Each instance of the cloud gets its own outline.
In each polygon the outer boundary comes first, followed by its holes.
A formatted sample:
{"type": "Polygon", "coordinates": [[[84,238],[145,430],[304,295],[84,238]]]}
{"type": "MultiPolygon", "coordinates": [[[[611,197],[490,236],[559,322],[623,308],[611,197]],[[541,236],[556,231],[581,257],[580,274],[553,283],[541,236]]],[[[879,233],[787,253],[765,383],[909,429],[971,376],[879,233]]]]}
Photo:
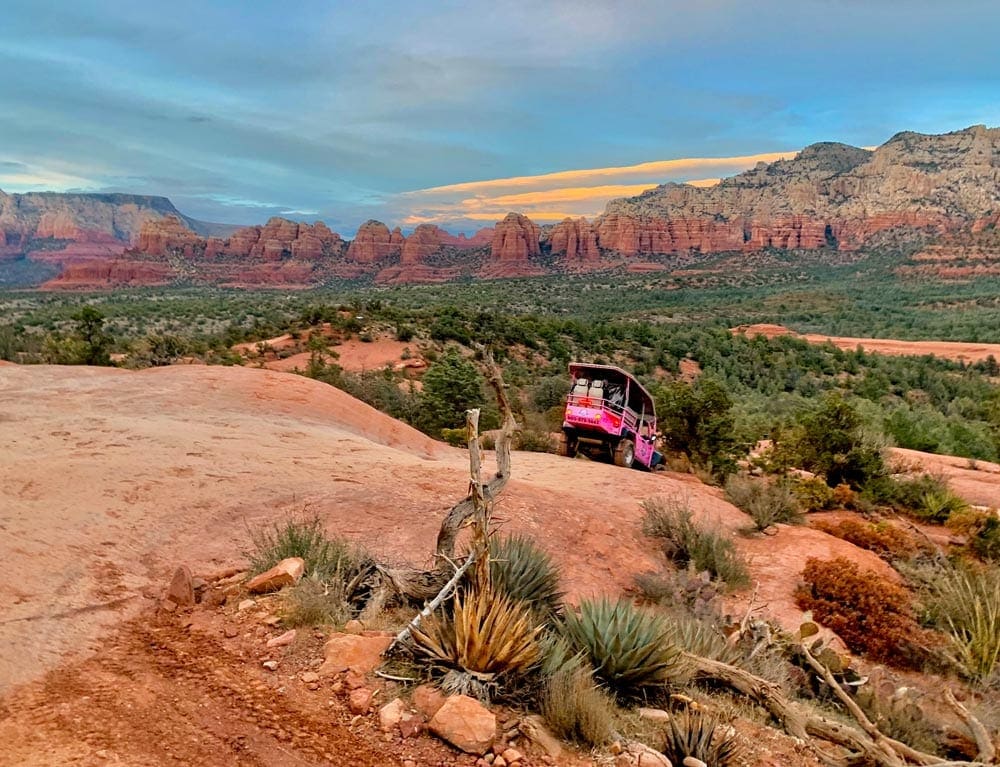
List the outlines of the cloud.
{"type": "Polygon", "coordinates": [[[646,162],[633,165],[569,170],[541,174],[456,183],[403,193],[386,202],[386,207],[396,212],[396,219],[409,226],[424,223],[457,224],[498,220],[512,210],[544,222],[561,220],[568,217],[593,217],[602,213],[608,201],[615,198],[634,196],[665,182],[689,183],[700,188],[719,183],[719,177],[707,175],[713,172],[730,175],[752,167],[759,163],[791,158],[797,151],[788,151],[726,157],[684,158],[646,162]]]}
{"type": "Polygon", "coordinates": [[[63,172],[53,168],[40,167],[16,161],[0,160],[0,189],[8,193],[17,193],[41,190],[64,192],[83,190],[91,191],[100,188],[101,184],[93,180],[76,174],[63,172]]]}

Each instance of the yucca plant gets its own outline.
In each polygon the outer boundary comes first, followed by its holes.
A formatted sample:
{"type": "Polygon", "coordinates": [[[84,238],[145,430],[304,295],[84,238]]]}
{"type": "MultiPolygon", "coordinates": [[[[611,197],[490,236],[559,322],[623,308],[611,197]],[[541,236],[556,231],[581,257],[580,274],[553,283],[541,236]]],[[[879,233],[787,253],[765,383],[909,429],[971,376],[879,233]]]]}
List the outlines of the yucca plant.
{"type": "Polygon", "coordinates": [[[1000,672],[1000,577],[958,570],[953,570],[936,585],[938,607],[942,614],[944,626],[950,638],[953,650],[953,657],[966,675],[977,682],[988,683],[1000,672]]]}
{"type": "Polygon", "coordinates": [[[560,573],[547,553],[540,549],[527,536],[515,535],[501,539],[491,538],[489,545],[490,567],[490,578],[496,591],[528,606],[540,617],[549,617],[559,613],[563,594],[560,588],[560,573]]]}
{"type": "Polygon", "coordinates": [[[678,664],[679,651],[669,640],[669,626],[664,618],[653,612],[635,607],[631,602],[603,600],[581,602],[579,615],[568,611],[564,620],[564,630],[572,645],[582,652],[589,661],[596,677],[620,698],[639,697],[649,688],[664,684],[678,664]]]}
{"type": "Polygon", "coordinates": [[[454,596],[452,611],[432,613],[412,634],[415,652],[435,664],[459,672],[450,674],[451,689],[461,691],[480,691],[498,676],[524,674],[536,666],[542,657],[539,636],[541,629],[529,608],[488,586],[471,585],[454,596]],[[468,690],[462,689],[468,683],[468,690]]]}
{"type": "Polygon", "coordinates": [[[720,720],[698,708],[679,714],[675,714],[670,718],[666,741],[663,751],[672,764],[681,765],[688,756],[700,760],[710,767],[729,767],[741,764],[741,748],[733,735],[726,734],[719,729],[720,720]]]}

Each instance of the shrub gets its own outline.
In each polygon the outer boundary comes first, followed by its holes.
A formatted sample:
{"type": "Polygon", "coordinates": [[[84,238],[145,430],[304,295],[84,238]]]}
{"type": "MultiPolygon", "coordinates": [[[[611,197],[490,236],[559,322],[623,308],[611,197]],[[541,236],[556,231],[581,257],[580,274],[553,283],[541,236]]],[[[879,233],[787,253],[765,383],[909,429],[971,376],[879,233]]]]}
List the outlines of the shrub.
{"type": "Polygon", "coordinates": [[[780,482],[754,478],[746,474],[733,474],[725,482],[725,493],[728,500],[752,518],[755,529],[761,532],[778,523],[800,524],[804,519],[796,497],[786,484],[780,482]]]}
{"type": "Polygon", "coordinates": [[[468,439],[468,430],[464,427],[460,428],[444,428],[440,430],[440,435],[443,441],[454,447],[463,447],[467,445],[468,439]]]}
{"type": "Polygon", "coordinates": [[[688,757],[700,760],[710,767],[726,767],[743,764],[742,751],[734,735],[724,733],[719,729],[720,721],[717,717],[700,709],[690,709],[682,713],[670,717],[665,746],[662,750],[673,765],[682,765],[688,757]]]}
{"type": "Polygon", "coordinates": [[[802,574],[804,583],[797,588],[795,594],[796,602],[801,609],[812,612],[815,619],[837,634],[852,651],[863,653],[875,660],[905,667],[919,667],[919,658],[927,649],[918,644],[924,634],[915,621],[910,594],[906,589],[888,581],[874,572],[863,570],[848,559],[838,558],[827,561],[809,557],[802,574]]]}
{"type": "Polygon", "coordinates": [[[516,435],[516,449],[531,452],[553,452],[554,445],[551,434],[544,432],[527,429],[523,429],[516,435]]]}
{"type": "Polygon", "coordinates": [[[789,485],[799,503],[800,508],[808,512],[824,510],[834,508],[836,504],[834,492],[823,480],[815,477],[794,477],[789,480],[789,485]]]}
{"type": "Polygon", "coordinates": [[[585,601],[580,604],[580,615],[568,611],[564,619],[565,634],[574,648],[583,653],[594,670],[595,676],[607,685],[614,694],[621,698],[639,697],[646,689],[666,684],[680,657],[678,650],[665,639],[670,629],[665,619],[651,611],[637,608],[630,602],[623,600],[615,602],[603,599],[598,601],[585,601]]]}
{"type": "Polygon", "coordinates": [[[682,610],[696,617],[708,617],[717,615],[717,604],[721,594],[718,582],[711,579],[711,575],[707,571],[695,572],[693,567],[680,570],[673,570],[660,574],[653,573],[639,574],[634,578],[637,589],[645,601],[653,603],[670,610],[682,610]]]}
{"type": "Polygon", "coordinates": [[[966,508],[967,504],[958,496],[951,491],[946,480],[942,477],[926,473],[914,478],[881,477],[866,486],[863,496],[876,503],[888,505],[900,512],[922,521],[938,524],[944,524],[951,514],[966,508]]]}
{"type": "Polygon", "coordinates": [[[527,536],[513,535],[503,539],[491,538],[489,546],[491,582],[495,590],[514,600],[525,604],[541,617],[553,616],[560,611],[563,594],[560,587],[560,573],[547,553],[540,549],[527,536]]]}
{"type": "MultiPolygon", "coordinates": [[[[458,428],[464,424],[466,410],[482,407],[486,401],[482,386],[482,378],[474,363],[463,357],[457,348],[451,346],[441,358],[429,366],[422,378],[423,387],[419,396],[419,405],[414,424],[429,434],[439,433],[442,428],[458,428]]],[[[485,417],[480,424],[483,429],[487,426],[485,417]]]]}
{"type": "Polygon", "coordinates": [[[836,393],[830,392],[817,408],[801,417],[796,427],[778,440],[777,452],[787,455],[786,461],[801,468],[823,475],[830,488],[844,483],[858,489],[871,480],[885,474],[885,466],[881,448],[865,430],[862,417],[857,409],[836,393]]]}
{"type": "Polygon", "coordinates": [[[113,342],[112,338],[105,328],[105,317],[101,311],[89,305],[85,305],[71,316],[76,324],[76,332],[83,344],[81,362],[86,365],[109,366],[111,361],[109,352],[113,342]]]}
{"type": "Polygon", "coordinates": [[[953,512],[946,523],[949,529],[966,536],[968,549],[982,560],[989,562],[1000,562],[1000,517],[995,510],[982,510],[966,508],[953,512]]]}
{"type": "Polygon", "coordinates": [[[643,519],[643,531],[646,535],[660,540],[666,557],[679,567],[693,566],[698,572],[706,571],[734,588],[749,584],[749,575],[745,562],[737,550],[733,541],[717,528],[710,528],[697,525],[689,506],[677,498],[657,498],[643,501],[646,512],[643,519]]]}
{"type": "Polygon", "coordinates": [[[900,528],[886,522],[872,523],[854,519],[845,519],[837,522],[818,520],[813,523],[813,527],[832,536],[845,540],[861,548],[871,551],[886,561],[909,558],[918,551],[918,547],[912,536],[900,528]]]}
{"type": "Polygon", "coordinates": [[[696,655],[720,661],[729,664],[733,664],[740,660],[741,654],[739,649],[728,642],[726,636],[715,622],[709,619],[695,616],[683,610],[673,610],[668,613],[670,629],[668,635],[672,644],[684,651],[696,655]]]}
{"type": "Polygon", "coordinates": [[[904,743],[923,752],[943,756],[941,746],[936,736],[935,728],[927,719],[920,708],[911,697],[912,688],[901,690],[889,697],[871,685],[860,686],[855,697],[858,704],[871,721],[878,723],[879,729],[889,737],[904,743]]]}
{"type": "Polygon", "coordinates": [[[542,695],[540,709],[542,715],[555,734],[563,739],[573,741],[587,747],[597,747],[608,743],[614,735],[616,710],[613,699],[594,684],[591,674],[580,668],[576,668],[557,672],[548,678],[542,695]]]}
{"type": "Polygon", "coordinates": [[[289,520],[249,531],[252,549],[246,553],[253,573],[265,572],[282,560],[291,557],[300,557],[304,560],[306,573],[320,580],[335,578],[351,578],[367,559],[366,555],[351,544],[341,539],[331,539],[326,536],[321,522],[317,517],[307,520],[289,520]]]}

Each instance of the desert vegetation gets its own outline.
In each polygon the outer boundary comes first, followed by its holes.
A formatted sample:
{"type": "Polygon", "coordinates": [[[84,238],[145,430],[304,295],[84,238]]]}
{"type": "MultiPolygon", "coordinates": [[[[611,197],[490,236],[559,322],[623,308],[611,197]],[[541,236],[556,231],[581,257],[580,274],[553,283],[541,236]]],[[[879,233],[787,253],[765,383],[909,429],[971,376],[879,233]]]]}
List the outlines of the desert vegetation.
{"type": "MultiPolygon", "coordinates": [[[[675,765],[690,757],[711,765],[739,765],[750,744],[740,734],[741,715],[728,701],[734,694],[799,737],[822,739],[879,765],[988,762],[993,758],[980,721],[956,700],[954,709],[970,729],[965,752],[940,736],[940,726],[927,711],[898,703],[896,689],[866,684],[863,674],[876,663],[929,673],[967,687],[970,695],[989,696],[997,674],[997,579],[992,565],[968,547],[947,558],[900,525],[874,521],[828,525],[831,533],[869,548],[900,568],[892,579],[846,559],[808,560],[796,596],[805,618],[795,634],[755,614],[753,599],[743,618],[726,614],[724,595],[750,586],[749,568],[734,544],[734,535],[701,514],[681,495],[647,499],[642,530],[662,551],[660,572],[643,575],[634,594],[565,604],[558,567],[541,547],[524,535],[506,535],[492,519],[491,509],[509,474],[509,453],[514,437],[508,402],[495,367],[489,377],[504,427],[494,440],[501,467],[489,490],[476,479],[479,465],[478,412],[466,430],[473,470],[471,494],[446,515],[437,543],[448,552],[446,569],[422,573],[380,565],[342,541],[327,538],[317,521],[290,523],[252,532],[249,558],[257,571],[288,555],[311,562],[300,582],[282,592],[286,625],[342,625],[386,620],[373,611],[394,610],[388,622],[396,636],[387,655],[388,679],[435,685],[447,693],[469,695],[489,706],[513,702],[539,714],[554,734],[588,748],[645,749],[665,755],[675,765]],[[455,524],[471,520],[473,535],[464,553],[453,554],[455,524]],[[817,623],[836,632],[856,656],[847,656],[819,637],[817,623]],[[336,609],[313,609],[315,603],[336,605],[336,609]]],[[[758,530],[804,520],[791,478],[743,475],[730,474],[726,494],[747,509],[758,530]]],[[[843,474],[845,462],[818,474],[827,490],[824,505],[862,504],[861,495],[840,480],[854,480],[862,494],[873,479],[907,483],[900,506],[945,488],[935,479],[898,480],[881,463],[869,473],[843,474]]],[[[830,399],[796,433],[793,450],[806,450],[824,468],[816,444],[805,448],[813,421],[828,418],[845,436],[827,444],[855,449],[851,437],[860,427],[840,400],[830,399]]]]}

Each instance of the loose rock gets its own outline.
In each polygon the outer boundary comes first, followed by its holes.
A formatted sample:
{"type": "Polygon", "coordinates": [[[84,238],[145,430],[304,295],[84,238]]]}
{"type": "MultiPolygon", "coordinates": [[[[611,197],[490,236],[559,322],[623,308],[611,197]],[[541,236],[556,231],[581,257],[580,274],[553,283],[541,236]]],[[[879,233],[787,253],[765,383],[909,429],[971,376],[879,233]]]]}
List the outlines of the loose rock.
{"type": "Polygon", "coordinates": [[[638,715],[642,718],[651,721],[662,723],[666,723],[670,721],[671,717],[669,712],[661,709],[640,707],[637,711],[638,715]]]}
{"type": "Polygon", "coordinates": [[[404,738],[408,738],[415,737],[422,733],[425,727],[425,723],[421,715],[405,713],[399,721],[399,728],[401,733],[404,738]]]}
{"type": "Polygon", "coordinates": [[[391,732],[399,723],[402,718],[406,708],[402,700],[397,698],[391,701],[379,709],[379,716],[380,728],[385,732],[391,732]]]}
{"type": "Polygon", "coordinates": [[[265,661],[261,665],[266,669],[272,671],[276,671],[278,667],[278,662],[273,660],[265,661]]]}
{"type": "Polygon", "coordinates": [[[637,767],[672,767],[671,762],[663,755],[648,748],[640,752],[636,763],[637,767]]]}
{"type": "Polygon", "coordinates": [[[421,684],[413,690],[411,699],[413,707],[427,718],[428,720],[434,717],[446,700],[445,694],[437,688],[428,684],[421,684]]]}
{"type": "Polygon", "coordinates": [[[270,648],[285,646],[289,645],[294,642],[297,632],[294,628],[279,636],[268,640],[266,646],[270,648]]]}
{"type": "Polygon", "coordinates": [[[351,619],[344,624],[344,633],[355,635],[360,635],[364,630],[364,625],[358,619],[351,619]]]}
{"type": "Polygon", "coordinates": [[[247,609],[251,608],[255,605],[255,601],[251,599],[246,599],[239,602],[237,607],[237,611],[243,611],[247,609]]]}
{"type": "Polygon", "coordinates": [[[344,634],[333,634],[324,647],[325,661],[318,671],[321,676],[336,674],[346,670],[362,675],[366,674],[373,670],[380,664],[382,654],[388,647],[391,642],[391,637],[367,637],[344,634]]]}
{"type": "Polygon", "coordinates": [[[252,594],[266,593],[278,590],[286,586],[295,584],[303,576],[305,569],[305,561],[299,557],[291,557],[283,560],[269,570],[251,579],[246,585],[247,591],[252,594]]]}
{"type": "Polygon", "coordinates": [[[369,710],[373,697],[373,690],[363,687],[351,691],[349,698],[349,709],[354,714],[364,714],[369,710]]]}
{"type": "Polygon", "coordinates": [[[520,761],[525,757],[515,748],[507,748],[502,752],[501,757],[510,765],[520,761]]]}
{"type": "Polygon", "coordinates": [[[497,724],[495,715],[473,698],[463,695],[448,697],[429,724],[430,730],[443,739],[465,752],[482,755],[489,749],[495,740],[497,724]]]}
{"type": "Polygon", "coordinates": [[[562,753],[562,746],[557,738],[549,731],[540,716],[530,715],[521,722],[520,729],[525,736],[545,751],[547,755],[553,758],[559,758],[562,753]]]}
{"type": "Polygon", "coordinates": [[[308,684],[318,682],[320,678],[316,672],[309,671],[304,673],[300,676],[301,681],[308,684]]]}
{"type": "Polygon", "coordinates": [[[166,599],[181,607],[187,607],[195,605],[195,598],[191,572],[188,567],[183,565],[178,567],[174,574],[167,590],[166,599]]]}

